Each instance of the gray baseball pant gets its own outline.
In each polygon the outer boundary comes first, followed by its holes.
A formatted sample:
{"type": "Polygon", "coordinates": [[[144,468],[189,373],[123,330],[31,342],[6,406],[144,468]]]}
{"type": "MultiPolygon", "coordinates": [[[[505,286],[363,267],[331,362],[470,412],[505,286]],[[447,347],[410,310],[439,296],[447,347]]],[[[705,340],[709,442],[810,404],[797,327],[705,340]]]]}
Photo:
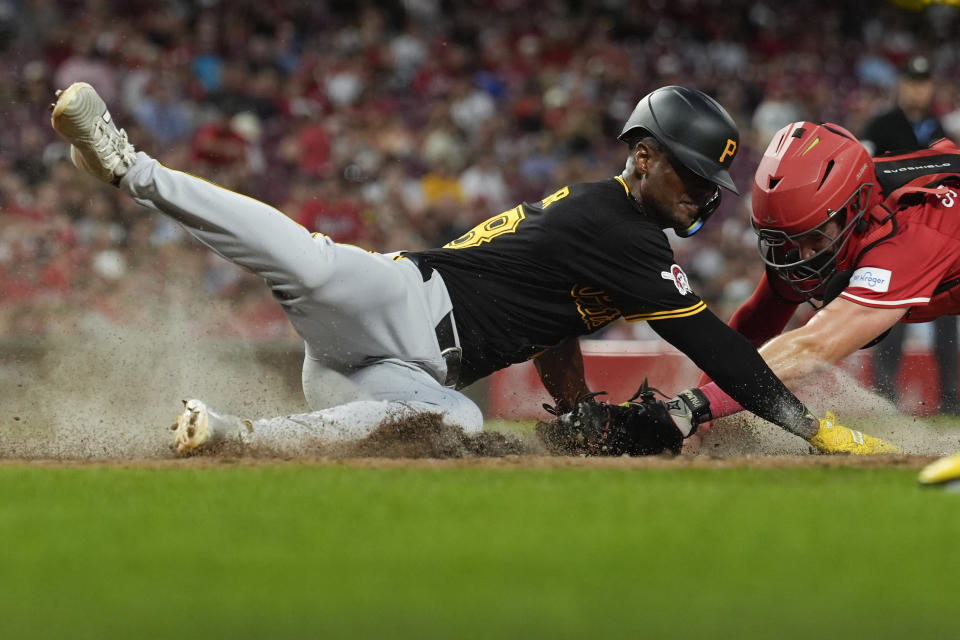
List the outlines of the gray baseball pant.
{"type": "Polygon", "coordinates": [[[473,433],[483,429],[481,409],[462,393],[443,386],[447,371],[434,328],[453,306],[441,276],[435,272],[426,282],[415,264],[395,254],[377,254],[354,246],[338,244],[322,234],[314,234],[273,207],[188,174],[168,168],[141,152],[119,185],[139,203],[163,213],[180,223],[191,235],[219,255],[263,277],[306,346],[301,384],[311,413],[255,420],[251,441],[294,453],[304,441],[354,439],[372,432],[384,419],[419,412],[442,412],[445,422],[473,433]]]}

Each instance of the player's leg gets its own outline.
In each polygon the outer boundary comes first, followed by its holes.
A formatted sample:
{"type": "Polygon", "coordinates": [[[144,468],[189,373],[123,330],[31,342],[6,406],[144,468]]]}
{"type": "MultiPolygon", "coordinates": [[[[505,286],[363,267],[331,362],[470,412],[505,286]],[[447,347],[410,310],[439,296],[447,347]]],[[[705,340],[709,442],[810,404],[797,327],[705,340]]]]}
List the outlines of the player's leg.
{"type": "Polygon", "coordinates": [[[395,357],[423,364],[440,378],[444,372],[432,327],[451,309],[449,298],[438,277],[425,283],[414,266],[347,245],[337,245],[328,238],[311,233],[273,207],[185,173],[169,169],[142,153],[135,153],[122,130],[117,129],[102,100],[90,86],[79,82],[60,94],[52,119],[55,128],[73,144],[73,158],[78,167],[103,180],[114,182],[140,202],[177,220],[197,239],[222,256],[264,277],[307,346],[307,356],[340,371],[367,364],[372,358],[395,357]]]}
{"type": "Polygon", "coordinates": [[[146,203],[177,219],[210,248],[267,279],[291,321],[305,341],[304,392],[313,413],[254,421],[252,431],[239,430],[248,443],[291,455],[310,443],[355,439],[369,434],[387,419],[407,417],[417,412],[439,412],[447,423],[471,432],[482,429],[481,411],[463,395],[440,385],[447,371],[434,328],[453,305],[438,274],[424,281],[422,272],[408,260],[375,254],[347,245],[339,245],[324,237],[315,237],[269,206],[220,188],[183,173],[171,170],[150,159],[138,160],[121,182],[146,203]]]}
{"type": "Polygon", "coordinates": [[[431,413],[439,414],[446,425],[460,428],[469,434],[483,430],[483,416],[478,406],[464,394],[441,386],[423,369],[399,360],[388,360],[362,369],[350,377],[361,389],[370,394],[372,399],[354,401],[309,413],[252,421],[250,430],[242,430],[243,440],[246,444],[290,455],[327,443],[356,440],[369,435],[386,421],[411,418],[418,414],[431,413]]]}
{"type": "Polygon", "coordinates": [[[439,413],[444,423],[474,433],[483,430],[483,420],[480,408],[462,393],[440,386],[433,377],[418,367],[398,360],[388,360],[362,369],[350,377],[355,385],[369,395],[369,399],[360,399],[308,413],[254,420],[219,413],[197,400],[189,400],[174,426],[174,448],[181,453],[187,453],[225,440],[286,455],[296,455],[330,443],[357,440],[370,434],[387,420],[410,418],[418,414],[439,413]]]}
{"type": "Polygon", "coordinates": [[[85,83],[76,83],[59,93],[51,118],[52,126],[71,143],[71,157],[77,167],[99,179],[119,186],[143,205],[162,212],[179,222],[201,242],[228,259],[282,286],[305,275],[319,249],[308,231],[272,207],[184,173],[166,168],[145,154],[136,152],[122,129],[118,129],[105,104],[94,88],[85,83]]]}
{"type": "MultiPolygon", "coordinates": [[[[333,243],[328,237],[316,237],[272,207],[184,173],[167,168],[144,154],[135,152],[91,86],[80,83],[61,93],[52,116],[53,127],[71,142],[73,163],[97,178],[118,184],[139,202],[178,221],[201,242],[228,259],[266,278],[306,345],[307,362],[319,362],[350,378],[358,371],[346,393],[386,409],[442,410],[452,423],[471,431],[483,427],[479,409],[462,395],[441,386],[447,370],[433,329],[453,306],[439,275],[425,279],[413,263],[333,243]],[[403,386],[402,370],[418,372],[424,385],[403,386]],[[382,360],[393,358],[405,367],[383,367],[382,360]]],[[[199,439],[196,415],[178,421],[178,442],[182,434],[188,443],[199,439]]],[[[383,422],[379,410],[363,413],[371,416],[366,425],[383,422]]],[[[337,430],[336,423],[321,422],[319,429],[337,430]]],[[[297,421],[278,421],[295,432],[297,421]]]]}
{"type": "MultiPolygon", "coordinates": [[[[482,429],[481,411],[463,395],[442,386],[447,370],[434,328],[453,306],[439,274],[426,279],[410,260],[375,254],[347,245],[339,245],[324,236],[315,237],[267,205],[220,188],[183,173],[173,171],[148,158],[139,158],[123,179],[122,186],[127,186],[149,205],[173,216],[212,249],[267,279],[291,321],[305,341],[304,392],[314,413],[255,421],[249,442],[291,455],[306,442],[352,439],[366,435],[387,419],[408,416],[416,412],[439,412],[447,423],[471,432],[482,429]]],[[[179,450],[190,450],[195,439],[183,437],[186,428],[175,434],[179,450]]]]}
{"type": "Polygon", "coordinates": [[[277,210],[261,202],[230,191],[190,175],[167,168],[141,153],[120,183],[139,202],[163,212],[181,223],[192,235],[219,254],[264,278],[307,346],[308,355],[337,370],[363,365],[371,358],[393,356],[412,361],[427,362],[435,369],[441,365],[432,328],[453,307],[438,277],[426,283],[416,265],[349,245],[337,244],[327,237],[313,234],[277,210]]]}
{"type": "Polygon", "coordinates": [[[351,402],[315,412],[251,420],[219,412],[196,399],[185,401],[185,407],[173,426],[174,432],[173,447],[177,453],[186,454],[207,449],[222,442],[230,442],[240,448],[288,456],[294,456],[320,451],[327,445],[355,441],[370,434],[387,420],[399,420],[433,412],[432,407],[411,403],[365,400],[351,402]]]}

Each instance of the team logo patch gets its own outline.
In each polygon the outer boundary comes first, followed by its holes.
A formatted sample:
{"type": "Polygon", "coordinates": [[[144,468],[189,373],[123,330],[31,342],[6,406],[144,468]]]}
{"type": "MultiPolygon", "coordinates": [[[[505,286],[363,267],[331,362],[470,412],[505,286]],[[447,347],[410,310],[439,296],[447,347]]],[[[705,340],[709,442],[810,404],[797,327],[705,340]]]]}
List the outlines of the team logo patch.
{"type": "Polygon", "coordinates": [[[854,287],[865,288],[877,292],[888,292],[892,275],[890,270],[868,267],[862,267],[854,271],[849,281],[848,287],[854,287]]]}
{"type": "Polygon", "coordinates": [[[692,293],[692,289],[689,284],[688,278],[682,269],[676,264],[672,264],[669,272],[665,271],[660,274],[662,278],[672,281],[681,295],[692,293]]]}
{"type": "Polygon", "coordinates": [[[737,147],[737,142],[731,139],[727,139],[725,147],[718,160],[722,164],[728,157],[732,159],[736,153],[737,147]]]}

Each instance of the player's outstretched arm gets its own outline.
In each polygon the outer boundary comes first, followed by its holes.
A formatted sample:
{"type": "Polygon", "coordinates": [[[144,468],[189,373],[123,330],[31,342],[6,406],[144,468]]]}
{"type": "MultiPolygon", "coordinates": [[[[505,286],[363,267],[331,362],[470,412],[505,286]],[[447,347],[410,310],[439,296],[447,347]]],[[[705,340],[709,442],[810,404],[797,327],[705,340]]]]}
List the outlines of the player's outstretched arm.
{"type": "Polygon", "coordinates": [[[754,347],[740,334],[721,321],[709,309],[691,316],[651,321],[650,326],[662,337],[688,356],[695,364],[715,381],[718,386],[744,408],[794,434],[809,438],[816,434],[819,425],[813,416],[800,401],[774,374],[754,347]]]}
{"type": "MultiPolygon", "coordinates": [[[[805,326],[781,335],[767,343],[760,351],[769,366],[790,389],[797,389],[811,375],[826,366],[837,362],[871,341],[901,319],[905,309],[879,309],[866,307],[838,298],[824,308],[805,326]]],[[[828,411],[826,417],[820,420],[817,432],[807,440],[822,453],[850,453],[860,455],[893,453],[898,450],[894,445],[838,424],[832,413],[828,411]]],[[[718,418],[735,413],[744,408],[714,382],[699,388],[709,400],[712,416],[718,418]]]]}
{"type": "Polygon", "coordinates": [[[791,389],[799,389],[810,376],[852,354],[875,339],[902,319],[906,312],[905,308],[888,309],[869,307],[854,303],[842,298],[837,298],[817,313],[803,326],[775,337],[760,348],[760,354],[778,377],[791,389]]]}

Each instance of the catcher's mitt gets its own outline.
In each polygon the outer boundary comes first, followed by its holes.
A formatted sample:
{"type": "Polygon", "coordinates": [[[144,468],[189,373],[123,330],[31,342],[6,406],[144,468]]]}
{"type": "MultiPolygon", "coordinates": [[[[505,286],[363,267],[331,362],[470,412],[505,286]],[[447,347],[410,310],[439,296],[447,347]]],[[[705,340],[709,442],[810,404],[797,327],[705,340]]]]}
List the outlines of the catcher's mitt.
{"type": "Polygon", "coordinates": [[[644,382],[640,389],[630,401],[620,404],[611,404],[596,400],[596,396],[606,392],[591,393],[579,399],[572,411],[561,415],[557,409],[545,404],[544,409],[556,416],[554,420],[536,424],[536,434],[551,452],[561,455],[615,456],[627,455],[634,456],[655,455],[667,452],[677,454],[681,450],[683,435],[672,419],[665,403],[655,398],[653,389],[644,382]]]}

